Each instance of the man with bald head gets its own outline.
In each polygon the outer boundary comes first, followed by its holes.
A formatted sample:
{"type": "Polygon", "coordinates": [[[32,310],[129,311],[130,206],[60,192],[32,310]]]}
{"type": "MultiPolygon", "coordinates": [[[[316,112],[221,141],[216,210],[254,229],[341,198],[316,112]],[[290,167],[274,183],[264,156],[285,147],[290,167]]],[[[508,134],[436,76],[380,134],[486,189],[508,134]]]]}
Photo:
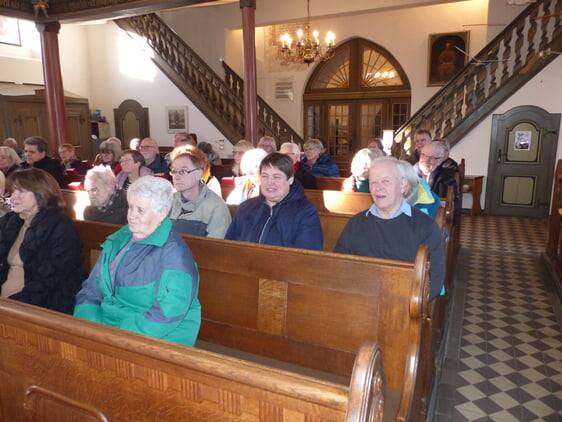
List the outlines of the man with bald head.
{"type": "Polygon", "coordinates": [[[157,143],[155,139],[149,138],[144,138],[140,144],[140,151],[145,159],[146,166],[153,171],[155,176],[163,177],[169,179],[170,179],[169,169],[167,164],[165,160],[160,156],[159,152],[159,148],[157,143]]]}
{"type": "Polygon", "coordinates": [[[369,187],[374,203],[368,210],[363,211],[351,218],[345,227],[335,247],[333,252],[355,255],[414,262],[420,244],[429,246],[431,263],[430,272],[430,301],[438,296],[442,291],[445,272],[445,259],[443,241],[439,228],[431,217],[419,210],[410,206],[403,197],[408,185],[405,168],[398,165],[396,158],[387,156],[374,159],[369,170],[369,187]]]}

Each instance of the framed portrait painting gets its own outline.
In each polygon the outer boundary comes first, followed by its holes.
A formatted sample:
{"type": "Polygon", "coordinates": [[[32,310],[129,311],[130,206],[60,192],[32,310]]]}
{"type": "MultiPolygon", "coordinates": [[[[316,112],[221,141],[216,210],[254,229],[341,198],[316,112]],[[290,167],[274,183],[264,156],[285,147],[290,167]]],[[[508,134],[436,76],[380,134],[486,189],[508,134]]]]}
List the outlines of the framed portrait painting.
{"type": "Polygon", "coordinates": [[[188,112],[186,106],[171,106],[166,108],[166,112],[167,132],[169,133],[186,132],[188,127],[188,112]]]}
{"type": "Polygon", "coordinates": [[[19,23],[18,19],[0,16],[0,43],[8,44],[13,45],[20,46],[21,44],[19,28],[19,23]]]}
{"type": "Polygon", "coordinates": [[[468,53],[469,43],[469,31],[458,32],[435,34],[429,34],[428,57],[428,86],[438,86],[446,84],[468,61],[468,56],[462,52],[468,53]]]}

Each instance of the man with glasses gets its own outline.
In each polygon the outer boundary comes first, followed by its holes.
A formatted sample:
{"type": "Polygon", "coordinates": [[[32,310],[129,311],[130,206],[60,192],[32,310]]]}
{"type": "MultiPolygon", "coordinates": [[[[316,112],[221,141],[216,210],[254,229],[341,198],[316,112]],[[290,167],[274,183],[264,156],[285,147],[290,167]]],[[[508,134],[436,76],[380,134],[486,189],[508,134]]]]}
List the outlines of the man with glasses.
{"type": "Polygon", "coordinates": [[[206,155],[196,147],[190,145],[176,148],[172,151],[171,156],[172,161],[170,167],[173,184],[176,190],[169,216],[174,223],[174,228],[180,233],[223,239],[231,221],[230,211],[222,198],[208,188],[207,184],[202,179],[209,164],[206,155]]]}
{"type": "Polygon", "coordinates": [[[160,156],[159,152],[159,148],[157,143],[155,139],[149,138],[145,138],[141,141],[140,148],[140,153],[145,157],[146,166],[152,170],[155,176],[170,179],[170,176],[168,166],[165,160],[160,156]]]}
{"type": "Polygon", "coordinates": [[[459,193],[459,188],[455,180],[455,171],[451,168],[441,166],[445,159],[445,147],[439,142],[435,141],[425,145],[421,151],[420,160],[414,167],[420,177],[427,181],[431,190],[437,194],[441,198],[446,198],[448,187],[453,185],[454,191],[454,199],[455,205],[454,222],[456,222],[460,211],[458,208],[460,200],[459,193]]]}

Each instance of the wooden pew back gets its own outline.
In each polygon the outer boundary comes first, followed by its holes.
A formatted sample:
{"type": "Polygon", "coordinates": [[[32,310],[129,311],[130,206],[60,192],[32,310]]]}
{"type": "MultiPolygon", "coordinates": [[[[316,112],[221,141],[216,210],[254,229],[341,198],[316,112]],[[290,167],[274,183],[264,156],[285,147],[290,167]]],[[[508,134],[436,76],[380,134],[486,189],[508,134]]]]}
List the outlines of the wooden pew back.
{"type": "Polygon", "coordinates": [[[339,421],[357,421],[382,420],[383,382],[380,354],[375,344],[369,344],[360,350],[350,388],[318,379],[171,343],[83,320],[40,308],[0,298],[0,372],[3,378],[0,388],[0,420],[11,421],[35,420],[50,421],[110,421],[150,422],[158,420],[181,421],[276,421],[282,415],[292,420],[339,421]]]}
{"type": "MultiPolygon", "coordinates": [[[[183,236],[197,262],[201,278],[199,296],[202,306],[202,322],[199,338],[205,341],[287,362],[344,376],[350,376],[356,352],[363,341],[376,341],[381,347],[388,387],[402,393],[400,408],[404,416],[421,407],[416,390],[422,323],[427,313],[427,297],[429,290],[427,247],[421,247],[415,263],[386,260],[214,239],[192,236],[183,236]]],[[[77,227],[84,242],[84,257],[90,257],[89,249],[98,246],[117,226],[77,221],[77,227]]]]}
{"type": "Polygon", "coordinates": [[[343,184],[346,178],[344,177],[316,177],[316,186],[318,190],[333,190],[340,191],[343,184]]]}

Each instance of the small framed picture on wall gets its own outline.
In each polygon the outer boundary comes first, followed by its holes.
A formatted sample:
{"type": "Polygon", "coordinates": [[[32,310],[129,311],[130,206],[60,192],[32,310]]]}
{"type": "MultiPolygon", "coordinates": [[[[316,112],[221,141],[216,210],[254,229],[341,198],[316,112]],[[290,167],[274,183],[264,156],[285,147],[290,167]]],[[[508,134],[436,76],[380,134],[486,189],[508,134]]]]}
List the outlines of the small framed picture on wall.
{"type": "Polygon", "coordinates": [[[19,22],[17,18],[4,17],[0,16],[0,43],[21,46],[20,34],[19,27],[19,22]]]}
{"type": "Polygon", "coordinates": [[[188,129],[188,111],[186,106],[170,106],[166,108],[166,112],[167,132],[169,133],[186,132],[188,129]]]}
{"type": "Polygon", "coordinates": [[[469,31],[435,34],[429,34],[428,57],[428,86],[436,86],[445,85],[468,61],[469,35],[469,31]]]}

